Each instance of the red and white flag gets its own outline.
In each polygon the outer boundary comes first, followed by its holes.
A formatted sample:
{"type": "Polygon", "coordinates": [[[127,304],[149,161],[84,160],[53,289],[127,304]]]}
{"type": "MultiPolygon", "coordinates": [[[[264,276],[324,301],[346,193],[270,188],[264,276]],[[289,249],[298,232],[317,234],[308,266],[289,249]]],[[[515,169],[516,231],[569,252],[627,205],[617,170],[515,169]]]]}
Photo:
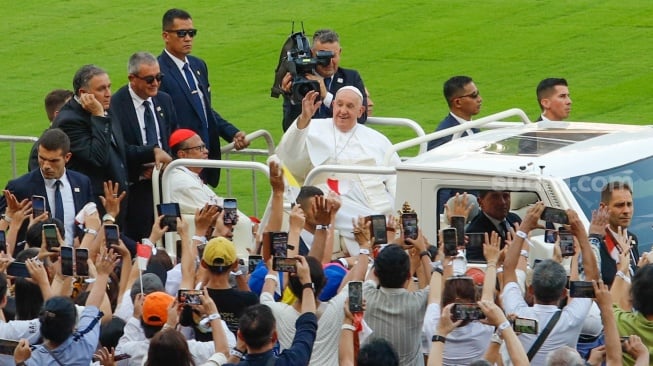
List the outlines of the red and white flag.
{"type": "Polygon", "coordinates": [[[136,246],[137,258],[137,262],[138,266],[141,271],[145,270],[147,266],[147,264],[152,254],[152,247],[146,244],[137,243],[136,246]]]}

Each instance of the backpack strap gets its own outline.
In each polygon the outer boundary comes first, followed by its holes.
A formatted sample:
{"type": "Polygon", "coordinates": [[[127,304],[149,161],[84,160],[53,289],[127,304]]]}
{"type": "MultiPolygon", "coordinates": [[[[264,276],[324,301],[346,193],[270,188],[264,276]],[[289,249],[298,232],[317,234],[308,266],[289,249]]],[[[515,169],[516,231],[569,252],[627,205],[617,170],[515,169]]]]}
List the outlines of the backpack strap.
{"type": "Polygon", "coordinates": [[[533,345],[532,345],[527,354],[529,361],[531,361],[535,355],[539,350],[554,327],[557,323],[561,315],[561,311],[559,308],[549,321],[544,329],[540,334],[533,345]]]}

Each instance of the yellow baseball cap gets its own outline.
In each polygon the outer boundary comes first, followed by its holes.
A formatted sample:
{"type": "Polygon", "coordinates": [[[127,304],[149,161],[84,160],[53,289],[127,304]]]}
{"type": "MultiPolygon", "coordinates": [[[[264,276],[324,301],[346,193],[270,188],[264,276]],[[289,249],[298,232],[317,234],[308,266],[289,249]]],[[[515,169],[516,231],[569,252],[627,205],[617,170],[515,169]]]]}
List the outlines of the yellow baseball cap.
{"type": "Polygon", "coordinates": [[[230,266],[237,261],[237,256],[234,244],[226,238],[222,237],[218,237],[210,240],[206,245],[204,250],[202,259],[206,265],[214,267],[221,266],[230,266]]]}

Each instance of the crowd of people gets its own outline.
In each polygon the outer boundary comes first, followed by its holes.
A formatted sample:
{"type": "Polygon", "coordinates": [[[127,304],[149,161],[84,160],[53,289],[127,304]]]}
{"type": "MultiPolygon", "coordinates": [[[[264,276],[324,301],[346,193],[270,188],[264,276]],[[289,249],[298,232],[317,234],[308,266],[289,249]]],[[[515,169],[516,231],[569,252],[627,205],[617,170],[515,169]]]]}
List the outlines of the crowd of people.
{"type": "MultiPolygon", "coordinates": [[[[163,169],[174,159],[220,159],[220,137],[242,150],[249,145],[246,134],[224,119],[212,106],[207,64],[190,54],[196,33],[190,13],[170,8],[162,18],[163,52],[158,56],[136,51],[128,60],[127,84],[112,95],[109,74],[97,65],[83,65],[73,77],[73,91],[55,90],[46,97],[46,108],[51,124],[32,148],[28,173],[9,182],[0,199],[0,230],[6,235],[0,261],[0,338],[5,341],[0,356],[2,365],[196,365],[565,365],[650,365],[653,311],[649,303],[653,273],[653,257],[638,250],[636,237],[627,231],[633,212],[632,186],[616,181],[604,186],[588,231],[572,209],[565,211],[574,249],[566,260],[557,248],[552,258],[529,265],[530,236],[542,228],[543,202],[534,203],[522,218],[510,211],[510,191],[480,190],[477,197],[456,193],[446,211],[446,217],[463,216],[467,233],[484,233],[481,245],[467,250],[468,236],[458,242],[452,253],[445,249],[444,237],[430,244],[416,227],[409,231],[395,213],[396,177],[352,172],[326,174],[301,187],[290,209],[285,206],[288,190],[284,170],[302,185],[310,171],[319,165],[382,166],[391,144],[387,137],[363,124],[374,106],[357,70],[339,68],[341,49],[338,34],[325,28],[314,33],[312,51],[330,59],[305,77],[319,83],[319,90],[308,90],[299,104],[290,98],[294,76],[286,73],[278,88],[284,92],[283,117],[284,134],[269,167],[271,198],[268,219],[257,231],[255,247],[243,258],[235,244],[242,232],[252,234],[253,220],[240,211],[234,212],[212,189],[219,184],[219,170],[177,166],[172,173],[171,201],[179,208],[179,215],[155,215],[151,177],[155,168],[163,169]],[[179,239],[174,261],[161,242],[166,232],[176,232],[179,239]],[[385,217],[385,243],[380,243],[369,219],[373,214],[385,217]],[[468,267],[468,261],[483,260],[483,269],[468,267]],[[472,211],[472,199],[478,199],[478,209],[472,211]],[[583,284],[586,293],[574,291],[583,284]]],[[[480,111],[482,99],[471,77],[455,76],[444,83],[444,96],[451,110],[437,130],[465,123],[480,111]]],[[[571,100],[565,79],[544,79],[536,89],[543,120],[562,121],[569,115],[571,100]]],[[[451,135],[429,143],[431,149],[451,141],[451,135]]],[[[392,167],[401,161],[395,153],[389,163],[392,167]]],[[[470,128],[463,136],[480,132],[470,128]]]]}

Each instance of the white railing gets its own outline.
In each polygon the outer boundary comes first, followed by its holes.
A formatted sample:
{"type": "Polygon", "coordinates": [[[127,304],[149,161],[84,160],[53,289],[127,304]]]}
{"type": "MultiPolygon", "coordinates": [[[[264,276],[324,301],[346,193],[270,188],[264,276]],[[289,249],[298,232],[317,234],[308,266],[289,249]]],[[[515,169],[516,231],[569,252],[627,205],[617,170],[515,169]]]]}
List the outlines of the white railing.
{"type": "Polygon", "coordinates": [[[516,108],[515,108],[489,115],[466,123],[462,125],[453,126],[453,127],[401,142],[392,146],[386,153],[384,159],[385,164],[389,163],[394,153],[414,146],[423,144],[436,139],[447,136],[452,136],[453,139],[459,138],[464,131],[473,128],[501,128],[511,126],[518,124],[531,124],[530,120],[523,110],[516,108]],[[504,122],[500,120],[512,117],[519,117],[522,121],[521,123],[517,122],[504,122]]]}
{"type": "MultiPolygon", "coordinates": [[[[254,140],[261,138],[266,142],[266,149],[257,149],[249,148],[241,150],[236,150],[233,142],[221,147],[221,152],[223,155],[223,159],[229,160],[231,154],[248,156],[250,162],[255,162],[257,157],[264,157],[266,158],[274,154],[275,148],[275,144],[272,135],[266,130],[258,130],[246,135],[246,139],[251,142],[254,140]]],[[[253,206],[255,216],[259,218],[258,205],[257,175],[254,170],[251,174],[253,206]]],[[[232,177],[230,168],[225,170],[226,192],[227,196],[232,196],[232,177]]]]}
{"type": "MultiPolygon", "coordinates": [[[[385,117],[368,117],[366,124],[379,125],[388,126],[392,126],[407,127],[413,130],[418,137],[424,136],[425,133],[422,127],[416,121],[409,119],[405,118],[385,117]]],[[[422,142],[420,146],[418,154],[425,152],[427,148],[427,142],[422,142]]]]}
{"type": "Polygon", "coordinates": [[[369,166],[347,165],[321,165],[312,169],[308,174],[304,182],[304,186],[314,185],[316,179],[320,174],[327,173],[343,173],[366,174],[392,175],[396,174],[395,168],[388,166],[384,167],[380,166],[369,166]]]}
{"type": "Polygon", "coordinates": [[[12,179],[17,177],[17,169],[16,154],[15,147],[16,143],[32,143],[32,144],[38,140],[38,137],[28,136],[20,136],[4,135],[0,135],[0,142],[9,142],[10,146],[11,157],[12,179]]]}

